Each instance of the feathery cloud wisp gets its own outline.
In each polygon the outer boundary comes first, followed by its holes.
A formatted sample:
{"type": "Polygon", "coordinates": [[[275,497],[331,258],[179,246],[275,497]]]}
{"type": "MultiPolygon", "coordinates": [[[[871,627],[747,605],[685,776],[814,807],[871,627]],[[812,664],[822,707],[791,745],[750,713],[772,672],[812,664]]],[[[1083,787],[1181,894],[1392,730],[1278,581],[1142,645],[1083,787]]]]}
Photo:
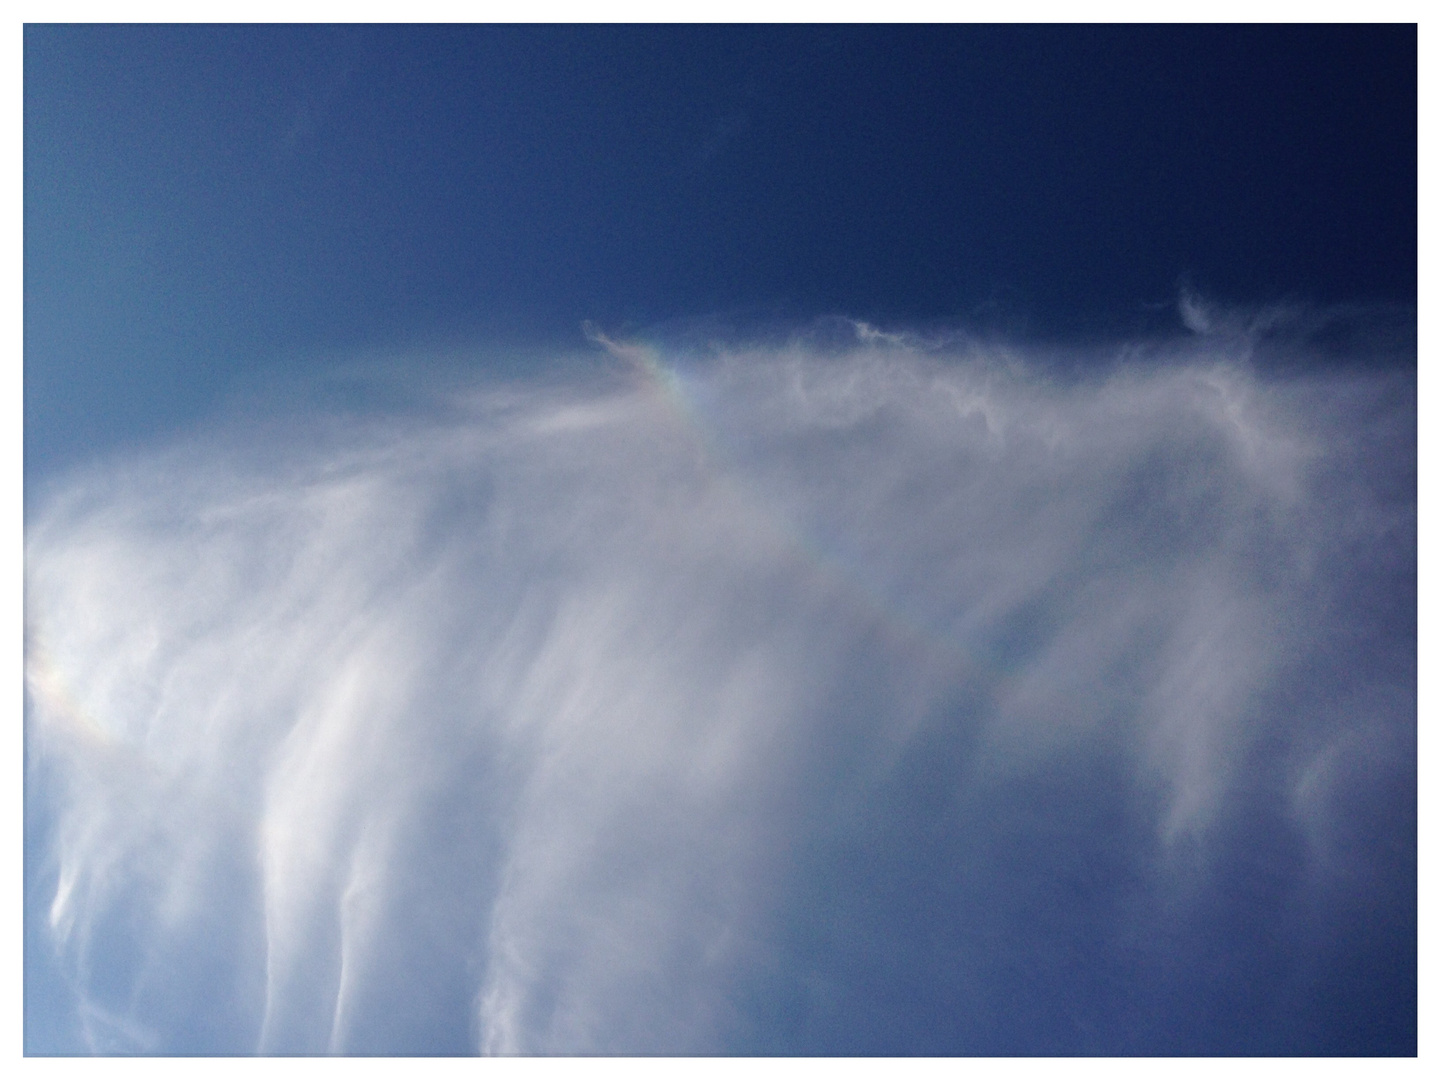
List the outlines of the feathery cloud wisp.
{"type": "Polygon", "coordinates": [[[48,499],[26,531],[30,773],[53,811],[36,836],[52,889],[41,912],[71,984],[94,1049],[302,1052],[956,1052],[1319,1049],[1321,1023],[1267,1027],[1255,998],[1322,999],[1351,958],[1336,942],[1351,910],[1380,896],[1413,948],[1413,885],[1414,599],[1413,376],[1402,372],[1267,376],[1202,340],[1142,362],[1061,378],[1010,349],[935,349],[865,327],[853,349],[737,349],[701,362],[627,346],[627,371],[473,386],[426,410],[346,420],[328,433],[186,445],[78,475],[48,499]],[[1248,964],[1256,986],[1235,996],[1236,1023],[1215,996],[1233,965],[1248,964]],[[1222,896],[1235,882],[1270,890],[1239,917],[1222,896]],[[1231,919],[1221,960],[1201,928],[1231,919]],[[1386,840],[1389,863],[1358,842],[1386,840]]]}

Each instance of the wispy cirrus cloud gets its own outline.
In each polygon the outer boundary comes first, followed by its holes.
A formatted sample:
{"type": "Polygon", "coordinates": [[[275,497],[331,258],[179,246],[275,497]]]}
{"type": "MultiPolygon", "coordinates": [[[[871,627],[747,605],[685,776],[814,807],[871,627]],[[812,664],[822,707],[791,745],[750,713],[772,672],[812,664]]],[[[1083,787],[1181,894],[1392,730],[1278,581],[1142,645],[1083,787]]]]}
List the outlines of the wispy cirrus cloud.
{"type": "MultiPolygon", "coordinates": [[[[861,324],[853,343],[715,347],[706,356],[629,343],[619,368],[449,388],[424,407],[335,418],[325,427],[187,443],[78,474],[50,494],[26,528],[30,780],[55,809],[36,837],[51,890],[43,917],[82,1011],[110,1018],[91,1049],[299,1052],[1068,1052],[1324,1050],[1319,1013],[1353,960],[1337,942],[1356,904],[1380,901],[1413,951],[1414,631],[1414,369],[1267,374],[1244,334],[1094,352],[1082,374],[1064,373],[1033,348],[924,341],[861,324]],[[1302,1020],[1282,1030],[1254,1006],[1300,996],[1302,1020]],[[1249,963],[1254,985],[1222,1001],[1229,965],[1249,963]],[[1240,915],[1225,905],[1236,884],[1269,890],[1240,915]],[[1383,836],[1389,856],[1355,846],[1383,836]]],[[[1374,961],[1403,990],[1405,959],[1374,961]]]]}

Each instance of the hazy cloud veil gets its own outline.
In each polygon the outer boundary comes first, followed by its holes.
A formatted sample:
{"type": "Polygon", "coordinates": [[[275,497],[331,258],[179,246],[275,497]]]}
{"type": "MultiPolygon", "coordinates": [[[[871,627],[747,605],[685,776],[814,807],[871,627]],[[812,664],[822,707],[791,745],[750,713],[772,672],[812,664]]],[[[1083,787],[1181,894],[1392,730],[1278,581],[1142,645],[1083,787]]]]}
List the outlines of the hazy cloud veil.
{"type": "Polygon", "coordinates": [[[324,422],[241,426],[77,473],[48,493],[26,523],[30,919],[59,958],[85,1044],[95,1051],[633,1053],[1415,1052],[1415,418],[1413,365],[1267,364],[1255,352],[1265,331],[1189,305],[1187,338],[1060,357],[1022,346],[933,341],[870,329],[703,349],[603,341],[611,354],[532,376],[445,385],[400,407],[333,412],[324,422]]]}

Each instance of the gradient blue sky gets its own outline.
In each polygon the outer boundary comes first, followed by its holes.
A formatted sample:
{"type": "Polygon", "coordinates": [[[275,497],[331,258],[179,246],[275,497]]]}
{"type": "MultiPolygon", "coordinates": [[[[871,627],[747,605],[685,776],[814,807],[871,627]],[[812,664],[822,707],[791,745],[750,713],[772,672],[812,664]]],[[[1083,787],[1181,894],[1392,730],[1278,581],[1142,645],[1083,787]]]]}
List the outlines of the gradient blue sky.
{"type": "Polygon", "coordinates": [[[563,1052],[845,1054],[1414,1054],[1416,1043],[1416,565],[1417,43],[1415,27],[30,27],[24,35],[24,372],[27,623],[26,1044],[28,1052],[563,1052]]]}
{"type": "Polygon", "coordinates": [[[1416,32],[1404,27],[1101,28],[563,28],[29,27],[25,37],[25,324],[27,475],[202,413],[257,366],[295,365],[318,353],[479,338],[575,346],[581,320],[632,328],[706,316],[794,319],[836,314],[878,322],[948,320],[1041,338],[1110,335],[1171,325],[1181,283],[1229,302],[1416,302],[1416,32]]]}

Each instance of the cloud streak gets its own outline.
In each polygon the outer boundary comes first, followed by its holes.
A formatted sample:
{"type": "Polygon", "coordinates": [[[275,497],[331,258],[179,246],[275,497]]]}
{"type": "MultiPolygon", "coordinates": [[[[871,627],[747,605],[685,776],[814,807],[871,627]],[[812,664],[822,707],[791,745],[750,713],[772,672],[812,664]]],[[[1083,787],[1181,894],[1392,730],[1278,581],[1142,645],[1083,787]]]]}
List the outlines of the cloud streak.
{"type": "Polygon", "coordinates": [[[1098,352],[1078,375],[1020,347],[924,342],[861,325],[852,343],[714,347],[706,354],[608,342],[622,365],[450,389],[420,408],[353,414],[302,430],[194,441],[77,474],[50,493],[27,525],[28,771],[52,811],[32,839],[47,899],[35,906],[71,987],[93,1050],[313,1053],[1094,1052],[1325,1052],[1327,1021],[1378,1053],[1414,1045],[1414,369],[1268,373],[1238,336],[1098,352]],[[1343,982],[1359,966],[1411,997],[1411,1017],[1371,1031],[1343,982]],[[1379,904],[1384,942],[1354,945],[1355,912],[1379,904]]]}

